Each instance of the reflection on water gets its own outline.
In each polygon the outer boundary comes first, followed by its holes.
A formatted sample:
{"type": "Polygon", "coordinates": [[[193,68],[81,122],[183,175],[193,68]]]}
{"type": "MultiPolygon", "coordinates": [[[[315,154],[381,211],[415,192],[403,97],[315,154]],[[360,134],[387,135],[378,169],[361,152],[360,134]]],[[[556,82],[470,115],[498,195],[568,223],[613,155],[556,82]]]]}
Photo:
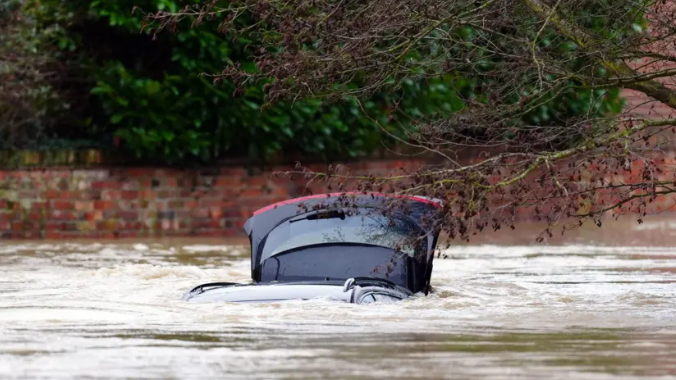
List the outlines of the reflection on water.
{"type": "Polygon", "coordinates": [[[434,294],[391,305],[351,305],[322,300],[273,304],[185,304],[179,297],[192,286],[211,281],[248,281],[250,269],[247,248],[233,245],[137,244],[4,244],[0,246],[0,378],[97,378],[192,379],[220,378],[273,379],[519,379],[530,378],[591,379],[676,376],[676,249],[578,246],[554,247],[458,247],[446,252],[448,259],[434,262],[434,294]]]}

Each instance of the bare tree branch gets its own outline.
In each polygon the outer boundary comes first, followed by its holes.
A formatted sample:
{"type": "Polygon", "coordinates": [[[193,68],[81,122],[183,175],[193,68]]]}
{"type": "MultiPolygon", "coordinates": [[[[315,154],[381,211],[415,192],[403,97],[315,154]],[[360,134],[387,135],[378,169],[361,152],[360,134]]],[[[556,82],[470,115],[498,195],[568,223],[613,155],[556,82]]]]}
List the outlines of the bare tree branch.
{"type": "Polygon", "coordinates": [[[641,215],[673,192],[676,166],[665,164],[674,141],[666,134],[676,134],[676,80],[676,6],[650,0],[593,1],[583,0],[248,0],[224,1],[210,0],[177,13],[159,12],[147,14],[148,26],[156,31],[175,30],[187,19],[195,28],[207,17],[222,20],[220,30],[230,37],[245,36],[255,40],[250,53],[257,70],[245,70],[236,62],[219,73],[210,73],[217,80],[232,80],[243,91],[249,84],[264,81],[268,101],[314,97],[329,102],[356,98],[359,102],[382,93],[396,94],[407,86],[443,86],[452,90],[454,101],[462,104],[455,110],[426,117],[410,115],[400,127],[406,129],[405,137],[393,134],[383,121],[370,118],[383,132],[383,140],[435,157],[437,164],[383,176],[341,170],[319,171],[300,166],[284,175],[306,178],[311,188],[374,190],[403,194],[417,194],[443,199],[445,207],[438,217],[450,237],[466,238],[489,227],[514,226],[525,207],[548,224],[545,236],[563,219],[600,224],[604,213],[619,208],[641,215]],[[612,98],[621,88],[646,96],[621,112],[612,98]],[[568,109],[571,102],[582,110],[568,109]]]}

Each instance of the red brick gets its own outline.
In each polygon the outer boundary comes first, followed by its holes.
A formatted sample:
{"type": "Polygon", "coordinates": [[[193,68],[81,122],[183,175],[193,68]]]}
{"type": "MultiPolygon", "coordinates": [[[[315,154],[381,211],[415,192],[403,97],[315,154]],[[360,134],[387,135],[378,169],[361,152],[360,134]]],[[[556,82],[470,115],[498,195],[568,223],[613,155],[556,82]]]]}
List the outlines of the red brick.
{"type": "Polygon", "coordinates": [[[126,170],[125,173],[126,174],[131,177],[146,177],[151,178],[158,174],[155,169],[149,168],[132,168],[126,170]]]}
{"type": "MultiPolygon", "coordinates": [[[[32,205],[32,209],[37,210],[42,210],[48,207],[46,202],[33,202],[32,205]]],[[[0,205],[0,209],[1,207],[3,205],[0,205]]]]}
{"type": "Polygon", "coordinates": [[[224,210],[222,213],[222,217],[229,218],[235,218],[240,217],[240,211],[242,210],[229,208],[229,209],[224,210]]]}
{"type": "Polygon", "coordinates": [[[41,212],[36,210],[32,210],[32,211],[28,213],[27,218],[28,221],[37,223],[41,218],[42,220],[42,214],[41,212]]]}
{"type": "Polygon", "coordinates": [[[120,200],[122,195],[122,192],[118,190],[105,190],[101,192],[101,199],[104,200],[111,201],[116,200],[120,200]]]}
{"type": "Polygon", "coordinates": [[[60,194],[61,199],[77,200],[81,199],[82,195],[82,191],[72,190],[67,190],[65,191],[61,191],[60,194]]]}
{"type": "Polygon", "coordinates": [[[40,231],[32,229],[33,230],[26,230],[21,234],[21,238],[24,239],[34,239],[32,240],[39,239],[41,236],[40,231]]]}
{"type": "Polygon", "coordinates": [[[176,192],[176,194],[177,196],[183,198],[189,198],[194,197],[193,194],[194,193],[190,190],[185,189],[181,189],[176,192]]]}
{"type": "Polygon", "coordinates": [[[90,201],[74,201],[73,204],[74,209],[78,211],[90,211],[94,210],[94,202],[90,201]]]}
{"type": "Polygon", "coordinates": [[[60,199],[61,197],[61,193],[60,191],[52,190],[47,190],[45,193],[45,198],[50,199],[60,199]]]}
{"type": "Polygon", "coordinates": [[[71,171],[69,170],[56,170],[51,172],[51,178],[67,178],[71,176],[71,171]]]}
{"type": "Polygon", "coordinates": [[[228,188],[240,186],[242,184],[241,177],[233,176],[221,176],[217,177],[214,183],[214,187],[224,188],[228,188]]]}
{"type": "Polygon", "coordinates": [[[157,195],[155,191],[147,189],[145,189],[138,192],[138,197],[141,199],[148,200],[152,200],[156,199],[157,195]]]}
{"type": "Polygon", "coordinates": [[[121,231],[118,233],[118,237],[121,238],[135,238],[139,237],[139,232],[137,231],[121,231]]]}
{"type": "Polygon", "coordinates": [[[209,210],[201,208],[199,208],[192,211],[191,214],[193,218],[208,218],[209,216],[209,210]]]}
{"type": "Polygon", "coordinates": [[[193,220],[192,227],[195,228],[212,228],[216,229],[221,228],[223,227],[223,223],[219,220],[209,219],[198,218],[198,219],[193,220]]]}
{"type": "Polygon", "coordinates": [[[112,190],[121,189],[122,187],[122,183],[120,182],[109,180],[105,180],[107,181],[94,181],[92,182],[90,187],[93,189],[102,190],[112,190]]]}
{"type": "Polygon", "coordinates": [[[268,181],[268,177],[266,176],[257,176],[255,177],[249,177],[249,179],[247,182],[248,185],[251,186],[261,187],[267,185],[268,181]]]}
{"type": "Polygon", "coordinates": [[[258,188],[248,188],[239,193],[239,197],[246,198],[257,198],[261,196],[262,194],[261,190],[258,188]]]}
{"type": "Polygon", "coordinates": [[[132,221],[137,220],[139,216],[138,211],[120,211],[117,213],[117,217],[126,221],[132,221]]]}
{"type": "Polygon", "coordinates": [[[198,201],[194,200],[188,200],[184,202],[184,207],[187,209],[192,209],[197,208],[199,204],[198,201]]]}
{"type": "Polygon", "coordinates": [[[50,210],[47,215],[47,220],[54,221],[62,221],[73,220],[74,218],[73,213],[69,211],[50,210]]]}
{"type": "Polygon", "coordinates": [[[190,235],[190,231],[186,230],[175,230],[171,229],[172,230],[162,230],[161,229],[160,234],[165,237],[183,237],[188,236],[190,235]]]}
{"type": "Polygon", "coordinates": [[[94,208],[97,210],[101,210],[103,211],[108,210],[113,208],[113,203],[110,201],[95,201],[94,204],[94,208]]]}
{"type": "Polygon", "coordinates": [[[175,188],[178,186],[176,178],[166,178],[164,181],[165,186],[171,188],[175,188]]]}
{"type": "Polygon", "coordinates": [[[151,187],[151,181],[153,181],[149,178],[143,178],[137,180],[137,185],[141,188],[147,188],[151,187]]]}
{"type": "Polygon", "coordinates": [[[36,191],[20,191],[18,194],[19,198],[22,199],[33,199],[38,198],[38,192],[36,191]]]}
{"type": "Polygon", "coordinates": [[[45,230],[50,231],[58,231],[64,229],[64,223],[59,221],[52,220],[48,220],[45,224],[45,230]]]}
{"type": "Polygon", "coordinates": [[[93,200],[100,199],[101,194],[101,190],[97,190],[87,189],[88,190],[74,192],[77,196],[77,200],[93,200]]]}
{"type": "Polygon", "coordinates": [[[139,192],[135,190],[123,190],[122,193],[122,199],[129,200],[133,200],[138,198],[139,196],[139,192]]]}
{"type": "Polygon", "coordinates": [[[239,177],[246,175],[246,169],[239,167],[234,166],[232,167],[224,167],[220,169],[220,173],[226,175],[237,176],[241,176],[239,177]]]}
{"type": "Polygon", "coordinates": [[[221,237],[228,236],[227,232],[226,232],[219,230],[199,230],[199,231],[192,232],[194,236],[203,237],[221,237]]]}
{"type": "Polygon", "coordinates": [[[90,188],[95,189],[99,189],[99,190],[107,188],[106,187],[106,182],[104,181],[93,181],[90,186],[90,188]]]}
{"type": "Polygon", "coordinates": [[[632,162],[631,169],[631,173],[636,176],[641,174],[643,169],[645,168],[645,163],[641,160],[636,160],[632,162]]]}
{"type": "Polygon", "coordinates": [[[184,202],[181,200],[172,200],[168,201],[168,208],[172,210],[180,209],[184,208],[184,202]]]}
{"type": "Polygon", "coordinates": [[[58,231],[48,231],[50,230],[46,231],[44,237],[46,238],[44,239],[55,240],[60,240],[63,236],[62,232],[58,231]]]}
{"type": "Polygon", "coordinates": [[[157,192],[157,198],[160,199],[166,199],[170,198],[175,197],[176,192],[173,190],[161,190],[157,192]]]}
{"type": "Polygon", "coordinates": [[[103,220],[103,212],[101,211],[90,211],[85,213],[85,220],[90,221],[98,221],[103,220]]]}
{"type": "Polygon", "coordinates": [[[13,233],[14,232],[20,232],[24,230],[23,222],[20,222],[16,221],[18,222],[13,222],[11,225],[13,233]]]}
{"type": "Polygon", "coordinates": [[[68,201],[51,201],[50,207],[51,209],[60,210],[73,210],[74,206],[72,202],[68,201]]]}
{"type": "Polygon", "coordinates": [[[200,207],[213,208],[219,208],[223,206],[223,201],[220,199],[200,199],[199,201],[199,205],[200,207]]]}

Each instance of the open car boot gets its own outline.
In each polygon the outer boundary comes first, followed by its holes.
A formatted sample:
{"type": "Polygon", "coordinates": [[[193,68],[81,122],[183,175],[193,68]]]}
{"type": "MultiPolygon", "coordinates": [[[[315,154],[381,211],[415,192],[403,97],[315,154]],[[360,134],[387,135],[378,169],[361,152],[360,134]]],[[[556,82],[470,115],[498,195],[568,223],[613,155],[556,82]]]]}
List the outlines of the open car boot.
{"type": "Polygon", "coordinates": [[[391,302],[408,298],[415,293],[429,293],[434,249],[438,238],[438,230],[432,221],[441,206],[438,200],[412,196],[405,197],[371,193],[340,193],[298,198],[274,204],[257,211],[244,225],[251,243],[251,284],[215,283],[199,285],[185,294],[184,300],[192,302],[277,302],[286,300],[324,298],[353,303],[391,302]]]}

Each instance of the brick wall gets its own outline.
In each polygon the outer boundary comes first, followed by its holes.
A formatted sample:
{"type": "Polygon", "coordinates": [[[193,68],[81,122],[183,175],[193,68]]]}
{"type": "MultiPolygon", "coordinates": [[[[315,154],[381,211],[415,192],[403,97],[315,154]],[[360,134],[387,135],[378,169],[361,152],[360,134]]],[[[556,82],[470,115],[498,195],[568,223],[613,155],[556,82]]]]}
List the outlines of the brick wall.
{"type": "MultiPolygon", "coordinates": [[[[212,237],[240,237],[244,235],[242,226],[254,211],[269,204],[307,194],[306,178],[271,177],[272,171],[293,169],[287,166],[282,166],[265,171],[247,170],[239,165],[185,170],[161,168],[106,168],[72,169],[65,168],[0,170],[0,239],[140,238],[189,236],[212,237]]],[[[402,168],[413,169],[427,162],[423,160],[371,160],[349,165],[354,174],[391,175],[402,168]]],[[[641,165],[632,165],[631,170],[609,180],[627,183],[640,180],[642,169],[641,165]]],[[[664,197],[655,204],[656,212],[676,209],[674,197],[664,197]]],[[[318,183],[310,190],[320,193],[326,192],[326,184],[318,183]]],[[[669,153],[664,164],[670,167],[676,164],[676,157],[669,153]]],[[[531,220],[533,216],[528,209],[518,217],[521,221],[531,220]]],[[[662,175],[664,180],[672,180],[674,175],[672,171],[662,175]]],[[[320,171],[326,168],[319,166],[311,169],[320,171]]]]}
{"type": "MultiPolygon", "coordinates": [[[[633,117],[655,119],[671,119],[676,118],[676,111],[667,105],[649,97],[640,92],[627,89],[623,89],[621,95],[626,101],[625,113],[633,117]]],[[[659,12],[648,16],[649,22],[652,17],[656,17],[657,23],[650,26],[651,30],[661,36],[671,36],[672,24],[670,18],[676,6],[676,1],[670,0],[657,5],[661,7],[659,12]]],[[[656,59],[647,57],[626,63],[639,73],[647,74],[676,69],[676,63],[668,59],[656,59]]],[[[642,51],[664,55],[672,58],[676,56],[676,48],[673,44],[674,40],[672,37],[658,39],[651,43],[640,46],[642,51]]],[[[653,79],[670,89],[676,89],[676,77],[671,75],[653,79]]],[[[661,140],[662,146],[669,149],[676,149],[676,142],[670,133],[662,134],[668,141],[661,140]]]]}
{"type": "MultiPolygon", "coordinates": [[[[60,239],[83,238],[111,238],[185,236],[207,236],[226,237],[243,235],[242,225],[253,211],[271,203],[304,195],[306,179],[271,178],[270,174],[276,170],[291,170],[288,166],[274,168],[269,171],[248,171],[240,166],[217,167],[185,170],[159,168],[25,169],[0,170],[0,238],[60,239]]],[[[416,167],[422,161],[373,160],[349,165],[357,173],[388,174],[401,167],[416,167]]],[[[325,185],[317,185],[314,190],[322,192],[325,185]]],[[[326,169],[321,166],[315,170],[326,169]]]]}
{"type": "MultiPolygon", "coordinates": [[[[278,166],[267,171],[248,170],[243,166],[227,166],[193,169],[143,168],[100,168],[78,169],[61,168],[35,169],[0,169],[0,239],[140,238],[193,236],[208,237],[240,237],[244,235],[242,226],[255,210],[272,203],[308,194],[305,178],[273,177],[271,172],[290,170],[292,166],[278,166]]],[[[354,174],[391,175],[403,169],[413,169],[430,162],[423,160],[374,159],[348,165],[354,174]]],[[[644,168],[638,160],[626,171],[606,179],[608,183],[629,183],[639,181],[644,168]]],[[[676,155],[672,152],[651,158],[663,163],[665,170],[660,176],[660,180],[675,180],[676,155]]],[[[661,198],[650,207],[655,212],[676,211],[676,197],[670,196],[661,198]]],[[[319,193],[326,192],[326,183],[317,183],[309,190],[319,193]]],[[[517,216],[522,221],[533,220],[530,209],[517,216]]],[[[310,169],[324,171],[326,167],[318,165],[310,169]]],[[[593,164],[589,169],[591,174],[597,167],[593,164]]]]}

